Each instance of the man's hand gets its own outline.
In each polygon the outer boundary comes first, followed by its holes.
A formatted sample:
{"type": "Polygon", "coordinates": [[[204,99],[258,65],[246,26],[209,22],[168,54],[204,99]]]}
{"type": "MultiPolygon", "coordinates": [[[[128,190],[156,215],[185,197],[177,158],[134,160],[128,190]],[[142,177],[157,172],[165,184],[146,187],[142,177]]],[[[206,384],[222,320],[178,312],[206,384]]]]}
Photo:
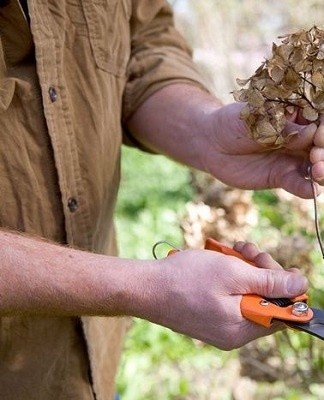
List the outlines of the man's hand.
{"type": "Polygon", "coordinates": [[[132,310],[131,314],[144,318],[215,346],[224,350],[230,350],[239,347],[256,338],[270,334],[284,327],[279,323],[268,329],[248,321],[241,315],[240,306],[242,294],[253,293],[268,297],[294,297],[306,291],[308,282],[295,270],[289,272],[284,270],[266,253],[260,253],[253,244],[238,243],[236,250],[240,252],[250,260],[256,262],[260,268],[253,267],[237,258],[206,250],[192,250],[182,251],[158,261],[154,268],[149,268],[145,283],[147,294],[151,301],[131,302],[136,307],[140,306],[140,310],[132,310]]]}
{"type": "Polygon", "coordinates": [[[313,178],[319,182],[324,180],[324,141],[319,133],[316,124],[300,125],[289,121],[286,126],[287,133],[293,131],[299,132],[292,137],[286,146],[280,149],[269,149],[257,143],[248,137],[245,122],[240,119],[241,104],[235,103],[220,108],[213,114],[214,120],[210,122],[210,127],[206,134],[211,138],[212,145],[205,157],[206,169],[226,184],[244,189],[255,189],[282,188],[295,195],[305,198],[311,198],[313,194],[311,184],[305,179],[310,162],[313,162],[312,171],[313,178]],[[315,148],[313,144],[314,138],[318,138],[319,147],[315,148]]]}
{"type": "MultiPolygon", "coordinates": [[[[305,179],[310,162],[313,163],[312,170],[313,178],[319,183],[324,183],[324,125],[317,129],[315,124],[303,125],[288,121],[286,128],[287,133],[297,130],[298,134],[293,136],[284,149],[270,149],[258,144],[248,137],[247,127],[240,117],[240,112],[243,105],[238,103],[222,106],[221,102],[211,95],[194,86],[182,84],[174,84],[160,90],[147,99],[131,118],[128,122],[128,128],[136,138],[148,148],[167,155],[185,164],[208,172],[228,185],[244,189],[257,189],[282,188],[302,198],[312,198],[313,194],[310,182],[305,179]]],[[[317,193],[321,192],[318,186],[317,193]]]]}

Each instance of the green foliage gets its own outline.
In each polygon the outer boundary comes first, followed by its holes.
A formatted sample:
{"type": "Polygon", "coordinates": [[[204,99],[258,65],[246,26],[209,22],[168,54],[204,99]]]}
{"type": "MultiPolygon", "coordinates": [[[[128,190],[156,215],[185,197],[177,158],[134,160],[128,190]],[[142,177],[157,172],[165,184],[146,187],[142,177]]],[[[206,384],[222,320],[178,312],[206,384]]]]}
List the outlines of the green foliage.
{"type": "Polygon", "coordinates": [[[278,205],[279,201],[275,193],[271,191],[264,190],[262,191],[258,191],[254,192],[253,199],[256,205],[260,205],[260,216],[266,220],[273,226],[279,229],[283,226],[285,222],[282,217],[283,216],[277,213],[276,206],[278,205]]]}
{"type": "MultiPolygon", "coordinates": [[[[217,369],[223,368],[235,356],[235,352],[224,355],[219,351],[164,328],[136,318],[126,340],[118,381],[118,390],[124,400],[152,400],[185,399],[194,394],[195,398],[207,398],[209,391],[216,391],[216,383],[206,378],[217,369]],[[206,379],[210,381],[206,388],[206,379]]],[[[183,241],[178,219],[184,211],[186,202],[193,198],[193,190],[190,184],[190,174],[188,169],[161,156],[146,154],[134,149],[124,148],[122,156],[122,182],[117,207],[117,231],[119,239],[121,255],[125,257],[144,258],[152,258],[152,247],[156,241],[165,239],[180,247],[183,241]]]]}
{"type": "Polygon", "coordinates": [[[208,390],[217,390],[211,383],[205,388],[206,378],[215,370],[226,366],[229,360],[234,354],[221,357],[221,353],[217,350],[209,347],[159,326],[136,319],[126,341],[118,382],[120,391],[123,400],[186,399],[195,392],[197,398],[208,390]]]}
{"type": "MultiPolygon", "coordinates": [[[[136,318],[127,336],[118,378],[118,390],[124,400],[194,400],[232,399],[239,373],[238,351],[226,353],[158,326],[136,318]]],[[[161,156],[145,154],[134,149],[123,148],[122,181],[117,208],[117,227],[122,257],[152,258],[152,244],[165,238],[177,246],[182,247],[182,233],[179,227],[179,219],[185,209],[186,202],[191,200],[194,195],[190,180],[189,170],[161,156]]],[[[306,334],[290,331],[277,334],[274,357],[279,369],[277,381],[270,385],[266,382],[258,382],[252,399],[302,400],[317,400],[323,391],[324,347],[322,343],[306,334]]],[[[266,232],[280,240],[280,235],[288,235],[296,230],[300,231],[303,224],[296,209],[288,206],[278,198],[275,192],[267,191],[260,191],[253,194],[253,201],[259,212],[259,225],[253,233],[255,241],[259,242],[266,232]]],[[[319,253],[316,249],[312,254],[310,302],[324,308],[324,277],[321,272],[323,262],[319,253]]],[[[304,236],[311,240],[315,239],[314,232],[303,231],[304,236]]],[[[267,345],[266,339],[257,342],[262,352],[267,345]]]]}
{"type": "Polygon", "coordinates": [[[188,169],[173,162],[162,156],[147,154],[131,148],[123,148],[122,178],[117,209],[117,224],[121,255],[126,257],[147,258],[152,256],[151,249],[155,242],[165,239],[181,247],[182,237],[179,225],[179,217],[184,208],[185,203],[193,197],[193,190],[190,184],[190,175],[188,169]]]}

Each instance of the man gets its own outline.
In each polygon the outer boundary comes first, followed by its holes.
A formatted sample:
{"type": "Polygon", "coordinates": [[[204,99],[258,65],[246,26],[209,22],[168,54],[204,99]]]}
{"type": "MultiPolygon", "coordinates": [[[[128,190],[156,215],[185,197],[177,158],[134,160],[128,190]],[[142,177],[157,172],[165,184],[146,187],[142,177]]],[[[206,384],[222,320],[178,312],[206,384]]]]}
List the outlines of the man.
{"type": "Polygon", "coordinates": [[[315,179],[320,182],[324,176],[321,128],[311,125],[305,127],[290,123],[286,130],[296,129],[300,132],[284,151],[267,151],[248,139],[245,126],[239,117],[240,104],[224,106],[208,93],[190,58],[186,45],[173,26],[171,11],[165,0],[100,0],[24,1],[3,1],[0,10],[0,185],[0,223],[3,228],[0,232],[0,387],[1,399],[50,399],[111,400],[114,392],[114,379],[127,320],[121,316],[138,316],[225,349],[230,349],[274,331],[256,326],[243,319],[239,307],[241,295],[249,292],[276,297],[296,296],[306,290],[307,281],[297,273],[284,271],[266,255],[257,256],[251,244],[237,246],[250,259],[257,257],[261,268],[254,269],[238,259],[206,251],[184,251],[160,261],[127,260],[116,257],[113,215],[118,187],[120,148],[123,139],[212,174],[227,184],[246,189],[281,187],[301,197],[310,198],[313,192],[304,177],[309,150],[315,179]]]}

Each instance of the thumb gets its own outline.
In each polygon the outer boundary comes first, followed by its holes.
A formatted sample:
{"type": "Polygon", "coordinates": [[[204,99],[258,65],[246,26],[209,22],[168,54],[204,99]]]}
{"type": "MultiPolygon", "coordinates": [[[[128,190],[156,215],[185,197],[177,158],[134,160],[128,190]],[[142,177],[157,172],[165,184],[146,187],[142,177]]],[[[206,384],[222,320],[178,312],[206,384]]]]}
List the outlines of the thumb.
{"type": "Polygon", "coordinates": [[[317,129],[317,124],[313,123],[306,125],[299,125],[293,122],[288,121],[285,128],[284,133],[289,135],[289,132],[297,132],[297,134],[293,135],[291,139],[290,139],[285,147],[291,150],[305,150],[311,146],[313,142],[314,136],[317,129]]]}
{"type": "Polygon", "coordinates": [[[292,298],[304,293],[308,287],[308,280],[298,272],[273,270],[267,269],[255,268],[248,278],[249,282],[249,286],[250,293],[258,294],[264,297],[275,298],[285,297],[292,298]]]}

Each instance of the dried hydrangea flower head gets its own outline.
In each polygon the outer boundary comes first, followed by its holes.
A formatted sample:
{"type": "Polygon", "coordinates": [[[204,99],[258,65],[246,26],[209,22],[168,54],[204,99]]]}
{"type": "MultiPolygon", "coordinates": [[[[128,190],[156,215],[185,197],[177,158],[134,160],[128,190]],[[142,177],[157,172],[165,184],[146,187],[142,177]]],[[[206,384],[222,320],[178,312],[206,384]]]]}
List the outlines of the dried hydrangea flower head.
{"type": "Polygon", "coordinates": [[[291,132],[287,135],[283,133],[287,116],[293,114],[296,109],[305,120],[319,123],[319,114],[324,113],[324,30],[314,26],[309,30],[303,30],[280,37],[281,41],[279,45],[273,44],[271,58],[265,60],[250,78],[245,80],[237,79],[237,84],[243,88],[233,92],[234,100],[247,103],[240,116],[246,123],[249,129],[251,138],[263,145],[273,147],[281,147],[297,132],[291,132]]]}

